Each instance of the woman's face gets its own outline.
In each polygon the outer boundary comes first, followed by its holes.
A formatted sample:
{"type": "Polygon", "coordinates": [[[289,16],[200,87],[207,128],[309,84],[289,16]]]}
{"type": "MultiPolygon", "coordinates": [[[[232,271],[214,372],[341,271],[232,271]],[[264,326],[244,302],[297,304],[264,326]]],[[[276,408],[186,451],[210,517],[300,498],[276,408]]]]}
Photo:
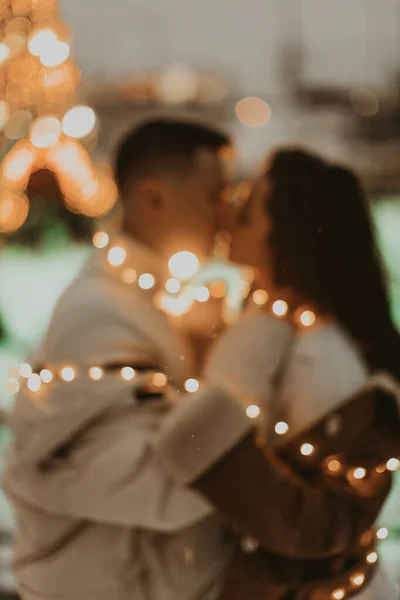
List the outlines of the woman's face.
{"type": "Polygon", "coordinates": [[[232,230],[231,249],[231,261],[256,268],[263,276],[268,275],[268,247],[267,243],[268,237],[271,227],[271,223],[266,208],[266,201],[268,194],[269,184],[265,177],[260,177],[255,183],[249,198],[245,204],[239,210],[235,218],[232,230]]]}

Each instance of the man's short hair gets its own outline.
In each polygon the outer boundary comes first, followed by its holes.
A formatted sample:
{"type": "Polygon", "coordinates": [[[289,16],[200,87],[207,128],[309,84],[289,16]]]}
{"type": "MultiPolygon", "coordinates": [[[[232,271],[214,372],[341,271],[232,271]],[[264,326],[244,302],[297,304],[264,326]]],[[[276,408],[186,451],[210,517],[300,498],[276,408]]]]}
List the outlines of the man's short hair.
{"type": "Polygon", "coordinates": [[[200,149],[204,149],[217,152],[222,148],[231,144],[227,136],[205,125],[185,121],[162,119],[152,119],[132,130],[123,140],[119,146],[116,154],[114,167],[116,182],[122,195],[126,187],[127,183],[146,176],[163,172],[167,172],[175,168],[191,164],[196,154],[200,149]]]}

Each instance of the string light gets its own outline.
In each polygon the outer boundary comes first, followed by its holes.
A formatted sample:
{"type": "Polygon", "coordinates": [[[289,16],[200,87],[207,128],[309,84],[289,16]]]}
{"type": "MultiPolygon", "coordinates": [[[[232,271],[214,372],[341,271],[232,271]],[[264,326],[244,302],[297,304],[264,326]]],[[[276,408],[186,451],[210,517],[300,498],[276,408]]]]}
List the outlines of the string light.
{"type": "Polygon", "coordinates": [[[305,443],[301,445],[300,451],[303,456],[311,456],[315,453],[315,449],[313,445],[309,443],[305,443]]]}
{"type": "Polygon", "coordinates": [[[53,380],[53,376],[52,372],[48,369],[42,369],[40,372],[40,377],[42,382],[47,384],[51,382],[53,380]]]}
{"type": "Polygon", "coordinates": [[[274,302],[272,309],[273,313],[278,317],[282,317],[286,315],[288,311],[288,307],[287,303],[283,300],[278,300],[274,302]]]}
{"type": "Polygon", "coordinates": [[[186,391],[190,393],[194,393],[198,391],[199,389],[199,383],[196,379],[192,378],[191,378],[187,380],[186,381],[184,385],[186,391]]]}
{"type": "Polygon", "coordinates": [[[385,527],[383,527],[377,530],[376,536],[380,541],[385,540],[388,536],[388,529],[385,527]]]}
{"type": "Polygon", "coordinates": [[[144,290],[149,290],[153,288],[155,284],[155,279],[153,275],[148,273],[145,273],[139,276],[138,283],[139,287],[144,290]]]}
{"type": "Polygon", "coordinates": [[[171,273],[174,277],[178,279],[185,280],[190,278],[194,276],[197,272],[199,268],[199,262],[197,258],[193,253],[185,251],[181,251],[173,255],[169,260],[168,265],[171,273]]]}
{"type": "Polygon", "coordinates": [[[375,551],[368,554],[366,559],[369,564],[375,564],[378,560],[378,555],[375,551]]]}
{"type": "Polygon", "coordinates": [[[108,260],[109,264],[115,267],[121,266],[124,262],[126,259],[127,254],[126,253],[125,249],[121,247],[114,247],[109,250],[108,255],[108,260]]]}
{"type": "Polygon", "coordinates": [[[359,586],[363,585],[363,584],[365,580],[365,575],[361,573],[357,573],[351,577],[351,581],[355,586],[359,587],[359,586]]]}
{"type": "Polygon", "coordinates": [[[127,284],[132,284],[136,281],[137,277],[137,273],[136,273],[135,269],[131,268],[128,267],[123,270],[121,274],[122,281],[127,284]]]}
{"type": "Polygon", "coordinates": [[[283,422],[278,422],[275,426],[275,432],[279,435],[284,435],[288,433],[289,429],[289,425],[286,423],[282,421],[283,422]]]}
{"type": "Polygon", "coordinates": [[[101,380],[102,379],[104,375],[104,370],[99,367],[91,367],[89,371],[89,376],[92,380],[97,381],[101,380]]]}
{"type": "Polygon", "coordinates": [[[175,294],[179,292],[181,287],[181,284],[179,280],[175,278],[171,278],[169,279],[168,279],[165,285],[165,289],[171,294],[175,294]]]}
{"type": "Polygon", "coordinates": [[[342,466],[340,462],[336,459],[333,459],[329,461],[327,466],[329,471],[332,473],[339,473],[341,470],[342,466]]]}
{"type": "Polygon", "coordinates": [[[392,458],[388,460],[386,466],[388,470],[389,471],[393,472],[398,470],[400,466],[400,461],[396,458],[392,458]]]}
{"type": "Polygon", "coordinates": [[[258,418],[260,414],[260,408],[256,405],[249,405],[246,410],[246,414],[248,418],[253,419],[258,418]]]}
{"type": "Polygon", "coordinates": [[[194,293],[194,297],[198,302],[203,303],[208,301],[210,297],[210,293],[208,289],[206,287],[202,286],[197,288],[196,288],[194,293]]]}
{"type": "Polygon", "coordinates": [[[106,247],[109,243],[109,237],[107,233],[101,231],[96,233],[93,237],[93,244],[96,248],[101,249],[106,247]]]}
{"type": "Polygon", "coordinates": [[[15,394],[19,392],[20,386],[17,380],[10,378],[12,379],[8,379],[6,386],[7,386],[7,390],[12,394],[15,394]]]}
{"type": "Polygon", "coordinates": [[[167,385],[168,380],[165,374],[161,373],[157,373],[152,377],[152,382],[155,387],[161,388],[167,385]]]}
{"type": "Polygon", "coordinates": [[[253,292],[252,299],[255,304],[259,306],[265,305],[267,303],[268,299],[268,295],[266,291],[261,289],[260,289],[253,292]]]}
{"type": "Polygon", "coordinates": [[[355,479],[359,480],[363,479],[366,475],[367,472],[365,468],[361,467],[355,468],[352,474],[355,479]]]}
{"type": "Polygon", "coordinates": [[[343,599],[345,595],[345,591],[343,588],[339,588],[332,593],[332,598],[335,600],[341,600],[343,599]]]}
{"type": "Polygon", "coordinates": [[[49,148],[56,145],[60,137],[61,131],[61,124],[58,118],[54,117],[44,117],[36,120],[32,125],[30,131],[30,138],[33,145],[37,148],[49,148]]]}
{"type": "Polygon", "coordinates": [[[74,368],[70,367],[71,366],[66,366],[61,369],[60,374],[61,379],[67,382],[71,382],[75,379],[76,375],[74,368]]]}
{"type": "Polygon", "coordinates": [[[66,113],[62,121],[62,131],[70,137],[78,139],[86,137],[94,130],[96,123],[96,115],[93,109],[87,106],[75,106],[66,113]]]}
{"type": "Polygon", "coordinates": [[[19,373],[21,376],[22,377],[27,379],[31,376],[33,371],[31,366],[30,365],[26,363],[22,363],[19,367],[19,373]]]}
{"type": "Polygon", "coordinates": [[[39,391],[41,387],[42,382],[39,375],[37,374],[31,374],[27,381],[27,386],[30,391],[35,393],[39,391]]]}
{"type": "Polygon", "coordinates": [[[126,366],[128,367],[123,367],[121,370],[121,377],[126,381],[132,381],[135,377],[135,370],[131,367],[130,367],[126,366]]]}
{"type": "Polygon", "coordinates": [[[316,316],[315,313],[309,310],[305,310],[307,311],[302,312],[300,316],[300,320],[301,324],[305,327],[310,327],[314,325],[316,320],[316,316]]]}

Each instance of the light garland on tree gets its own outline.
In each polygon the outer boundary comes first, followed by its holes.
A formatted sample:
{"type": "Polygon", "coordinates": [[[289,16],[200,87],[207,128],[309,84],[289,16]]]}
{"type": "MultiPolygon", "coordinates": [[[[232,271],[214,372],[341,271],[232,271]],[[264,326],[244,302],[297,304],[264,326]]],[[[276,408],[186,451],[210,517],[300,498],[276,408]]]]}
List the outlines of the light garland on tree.
{"type": "Polygon", "coordinates": [[[117,199],[117,189],[111,177],[95,168],[88,152],[78,140],[93,137],[96,125],[96,115],[89,106],[74,105],[81,72],[70,58],[70,35],[68,29],[58,16],[58,2],[54,0],[0,0],[0,19],[3,25],[0,35],[0,127],[8,139],[14,144],[3,159],[0,169],[0,233],[11,233],[20,228],[26,220],[29,210],[29,202],[25,193],[31,176],[34,172],[45,169],[52,171],[56,177],[67,206],[71,211],[93,217],[101,216],[110,211],[117,199]]]}

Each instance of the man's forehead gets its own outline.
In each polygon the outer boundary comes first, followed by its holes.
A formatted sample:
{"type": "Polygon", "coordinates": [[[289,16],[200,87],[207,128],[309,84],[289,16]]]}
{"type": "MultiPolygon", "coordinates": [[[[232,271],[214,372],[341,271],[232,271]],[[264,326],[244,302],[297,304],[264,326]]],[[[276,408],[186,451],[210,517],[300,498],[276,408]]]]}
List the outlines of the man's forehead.
{"type": "Polygon", "coordinates": [[[231,181],[234,175],[233,170],[234,169],[233,164],[234,162],[232,153],[225,152],[224,149],[218,151],[214,151],[203,148],[197,151],[194,160],[194,164],[197,171],[200,175],[219,181],[223,183],[231,181]]]}

